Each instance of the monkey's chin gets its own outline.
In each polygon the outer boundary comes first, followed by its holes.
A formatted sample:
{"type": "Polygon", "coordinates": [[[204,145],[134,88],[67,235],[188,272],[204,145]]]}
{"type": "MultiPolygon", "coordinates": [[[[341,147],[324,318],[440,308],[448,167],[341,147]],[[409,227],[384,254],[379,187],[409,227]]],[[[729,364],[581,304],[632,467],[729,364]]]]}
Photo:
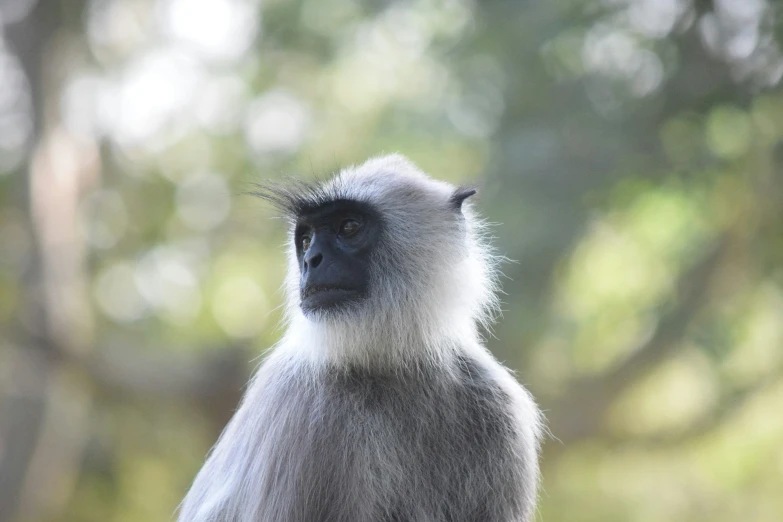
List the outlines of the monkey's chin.
{"type": "Polygon", "coordinates": [[[308,292],[301,300],[301,308],[305,315],[309,317],[317,317],[328,316],[352,309],[363,297],[362,293],[356,290],[339,288],[326,288],[308,292]]]}

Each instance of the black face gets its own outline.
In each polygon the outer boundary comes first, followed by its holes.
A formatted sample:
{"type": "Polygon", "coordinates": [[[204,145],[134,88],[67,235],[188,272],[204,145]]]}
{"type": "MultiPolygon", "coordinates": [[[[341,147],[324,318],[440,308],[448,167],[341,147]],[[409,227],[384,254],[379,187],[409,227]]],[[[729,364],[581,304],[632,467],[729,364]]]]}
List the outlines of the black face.
{"type": "Polygon", "coordinates": [[[300,269],[301,307],[305,313],[334,310],[358,301],[367,295],[369,283],[369,256],[378,239],[381,226],[377,213],[367,204],[353,201],[338,200],[302,212],[298,217],[295,235],[296,246],[300,269]]]}

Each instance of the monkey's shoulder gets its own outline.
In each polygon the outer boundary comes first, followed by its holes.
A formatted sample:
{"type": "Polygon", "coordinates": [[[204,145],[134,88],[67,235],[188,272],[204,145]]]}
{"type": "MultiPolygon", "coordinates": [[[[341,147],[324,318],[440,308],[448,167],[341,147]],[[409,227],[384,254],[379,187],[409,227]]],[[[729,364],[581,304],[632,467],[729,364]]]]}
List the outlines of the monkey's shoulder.
{"type": "Polygon", "coordinates": [[[480,360],[466,354],[457,357],[445,364],[423,361],[392,368],[381,368],[356,365],[325,365],[318,367],[292,360],[268,373],[270,377],[266,390],[259,390],[261,399],[282,405],[280,411],[288,417],[297,416],[311,427],[320,422],[330,427],[349,426],[352,433],[357,431],[357,420],[361,426],[388,423],[401,430],[408,426],[419,433],[448,428],[448,432],[484,441],[488,437],[513,436],[519,429],[519,423],[538,423],[537,410],[528,393],[505,369],[493,360],[480,360]],[[466,435],[466,430],[479,430],[466,435]]]}
{"type": "Polygon", "coordinates": [[[468,356],[461,356],[452,361],[450,367],[424,363],[389,369],[354,366],[325,367],[314,373],[293,371],[285,381],[287,385],[276,390],[291,407],[285,413],[291,415],[291,408],[297,409],[310,430],[345,430],[345,438],[360,436],[362,432],[390,434],[389,444],[395,440],[405,444],[415,442],[438,444],[446,441],[452,447],[471,445],[489,451],[499,450],[497,446],[510,443],[517,435],[514,390],[498,380],[490,369],[468,356]]]}

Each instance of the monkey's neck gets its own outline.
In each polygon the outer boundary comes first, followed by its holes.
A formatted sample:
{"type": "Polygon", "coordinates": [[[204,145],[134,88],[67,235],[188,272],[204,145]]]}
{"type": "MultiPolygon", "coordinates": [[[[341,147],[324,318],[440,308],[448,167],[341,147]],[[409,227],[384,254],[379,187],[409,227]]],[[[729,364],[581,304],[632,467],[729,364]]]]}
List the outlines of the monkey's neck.
{"type": "Polygon", "coordinates": [[[405,327],[385,328],[381,325],[360,323],[345,324],[335,321],[314,322],[302,317],[294,319],[280,344],[280,349],[300,354],[316,363],[323,362],[369,366],[405,366],[414,361],[432,361],[436,363],[473,350],[482,348],[475,321],[454,322],[451,328],[436,328],[409,322],[405,327]]]}

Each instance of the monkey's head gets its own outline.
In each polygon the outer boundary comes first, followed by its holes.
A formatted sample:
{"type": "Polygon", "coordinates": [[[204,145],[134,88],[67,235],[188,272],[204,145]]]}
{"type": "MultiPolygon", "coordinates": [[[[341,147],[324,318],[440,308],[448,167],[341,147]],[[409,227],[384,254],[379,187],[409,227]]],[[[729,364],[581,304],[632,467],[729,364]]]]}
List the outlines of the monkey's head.
{"type": "Polygon", "coordinates": [[[290,319],[299,323],[298,327],[319,325],[346,342],[352,335],[382,343],[400,343],[475,334],[477,324],[488,322],[495,307],[495,258],[482,239],[482,224],[466,199],[477,191],[431,179],[400,154],[371,159],[359,166],[344,169],[331,179],[321,183],[297,183],[264,188],[257,194],[273,203],[285,213],[291,223],[287,287],[290,319]]]}

